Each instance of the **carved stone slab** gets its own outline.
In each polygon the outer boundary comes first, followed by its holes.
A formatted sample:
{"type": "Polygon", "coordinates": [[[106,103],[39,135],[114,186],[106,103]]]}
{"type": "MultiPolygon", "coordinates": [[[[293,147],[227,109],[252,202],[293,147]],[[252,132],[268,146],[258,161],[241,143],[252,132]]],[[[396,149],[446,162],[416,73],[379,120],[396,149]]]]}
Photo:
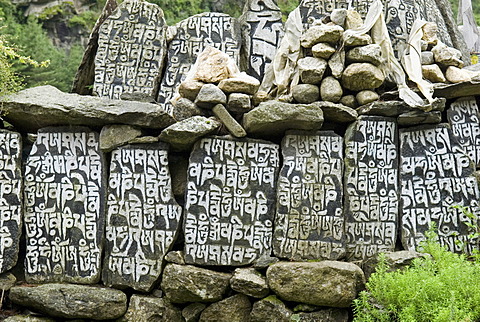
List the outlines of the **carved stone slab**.
{"type": "Polygon", "coordinates": [[[263,254],[270,254],[273,230],[275,192],[279,162],[279,146],[266,141],[247,139],[232,139],[221,137],[209,137],[197,142],[190,156],[186,197],[184,230],[185,236],[185,259],[187,263],[203,265],[229,265],[234,266],[250,264],[263,254]]]}
{"type": "Polygon", "coordinates": [[[161,103],[168,103],[174,95],[176,89],[185,78],[198,57],[207,46],[214,47],[227,54],[239,65],[241,41],[240,29],[235,19],[226,14],[211,12],[207,12],[190,17],[180,22],[176,25],[177,33],[173,40],[169,43],[167,64],[160,88],[157,101],[161,103]]]}
{"type": "Polygon", "coordinates": [[[477,182],[473,174],[473,164],[453,137],[452,132],[447,124],[441,124],[437,126],[423,127],[400,130],[401,168],[400,174],[402,205],[402,216],[401,220],[402,232],[402,242],[405,248],[411,250],[415,249],[424,238],[424,233],[428,230],[431,223],[435,223],[440,243],[452,251],[466,251],[470,254],[477,241],[468,240],[469,231],[466,222],[472,222],[460,209],[452,208],[452,206],[466,206],[468,210],[477,215],[480,213],[478,205],[479,195],[477,182]]]}
{"type": "Polygon", "coordinates": [[[157,94],[166,50],[166,25],[163,12],[157,5],[144,1],[126,0],[105,21],[100,28],[97,53],[95,60],[95,76],[93,90],[98,96],[119,99],[122,93],[143,93],[154,98],[157,94]]]}
{"type": "Polygon", "coordinates": [[[177,237],[181,212],[181,208],[174,199],[171,186],[171,179],[168,164],[168,146],[164,144],[140,145],[125,146],[117,149],[112,152],[107,200],[106,233],[105,256],[102,279],[106,286],[131,287],[137,290],[149,292],[161,274],[163,258],[177,237]]]}
{"type": "Polygon", "coordinates": [[[451,127],[453,135],[466,153],[478,168],[480,167],[480,112],[475,97],[466,97],[457,100],[451,104],[449,109],[447,111],[447,117],[451,127]]]}
{"type": "Polygon", "coordinates": [[[18,258],[19,244],[21,234],[22,200],[21,196],[22,192],[21,153],[22,149],[21,142],[21,134],[4,130],[0,130],[0,273],[3,273],[11,269],[16,263],[18,258]]]}
{"type": "Polygon", "coordinates": [[[343,138],[332,132],[289,132],[284,138],[282,144],[283,164],[278,181],[277,204],[273,246],[275,256],[296,260],[322,259],[337,260],[345,255],[343,203],[343,138]]]}
{"type": "Polygon", "coordinates": [[[277,47],[284,33],[284,29],[281,12],[275,0],[261,1],[263,0],[248,0],[245,6],[244,12],[240,18],[242,30],[243,44],[243,59],[246,63],[245,70],[247,74],[256,78],[261,82],[265,73],[266,66],[272,62],[276,52],[277,47]]]}
{"type": "Polygon", "coordinates": [[[84,128],[46,128],[40,130],[25,165],[24,200],[25,205],[26,251],[25,267],[26,281],[35,283],[56,282],[67,282],[85,284],[98,282],[100,275],[101,258],[104,228],[104,206],[105,170],[103,156],[99,148],[98,134],[84,128]]]}
{"type": "Polygon", "coordinates": [[[362,116],[348,128],[345,137],[345,212],[346,220],[345,227],[347,254],[347,260],[361,260],[369,258],[379,253],[394,250],[397,233],[398,214],[399,208],[398,165],[399,161],[397,124],[394,119],[390,118],[370,116],[362,116]]]}

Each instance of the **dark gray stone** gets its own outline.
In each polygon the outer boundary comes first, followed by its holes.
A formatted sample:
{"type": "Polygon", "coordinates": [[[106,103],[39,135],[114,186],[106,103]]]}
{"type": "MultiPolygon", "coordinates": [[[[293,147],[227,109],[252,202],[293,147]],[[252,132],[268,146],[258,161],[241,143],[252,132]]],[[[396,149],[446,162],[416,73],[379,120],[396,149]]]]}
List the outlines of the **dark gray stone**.
{"type": "Polygon", "coordinates": [[[352,122],[356,120],[358,116],[358,114],[353,108],[346,106],[342,104],[337,104],[329,102],[320,101],[315,104],[322,109],[324,117],[326,122],[343,123],[348,123],[352,122]]]}
{"type": "Polygon", "coordinates": [[[291,322],[290,318],[293,312],[287,308],[285,304],[274,295],[272,295],[258,301],[253,304],[252,309],[250,316],[250,322],[291,322]]]}
{"type": "Polygon", "coordinates": [[[434,97],[441,97],[446,99],[450,99],[463,97],[470,96],[480,96],[480,81],[470,81],[468,82],[453,84],[436,86],[434,90],[434,97]]]}
{"type": "Polygon", "coordinates": [[[165,261],[176,264],[181,265],[185,265],[184,255],[185,257],[185,255],[183,251],[169,251],[165,256],[165,261]]]}
{"type": "Polygon", "coordinates": [[[264,141],[249,139],[232,139],[221,137],[209,137],[197,142],[190,156],[190,160],[185,208],[184,232],[185,236],[185,259],[187,263],[201,265],[218,265],[239,266],[253,263],[257,258],[271,250],[276,180],[279,166],[279,145],[264,141]],[[207,230],[209,234],[203,234],[207,230]]]}
{"type": "Polygon", "coordinates": [[[233,276],[230,280],[230,285],[233,290],[251,297],[258,298],[263,298],[269,294],[269,290],[266,279],[263,275],[253,268],[237,268],[234,272],[233,276]]]}
{"type": "Polygon", "coordinates": [[[186,98],[181,97],[176,101],[171,104],[175,107],[173,107],[173,111],[175,120],[178,121],[182,121],[191,117],[199,115],[203,115],[204,113],[201,109],[196,106],[194,102],[186,98]]]}
{"type": "Polygon", "coordinates": [[[166,52],[166,31],[167,27],[162,9],[153,3],[129,0],[122,3],[105,21],[101,26],[99,31],[98,48],[95,59],[95,77],[92,91],[99,96],[118,100],[122,94],[126,92],[130,93],[139,92],[155,97],[159,84],[166,52]]]}
{"type": "MultiPolygon", "coordinates": [[[[385,257],[386,263],[389,266],[388,271],[394,271],[407,268],[411,265],[414,259],[420,258],[426,255],[415,251],[402,250],[404,251],[388,252],[384,253],[385,257]]],[[[363,263],[362,267],[365,274],[367,281],[373,272],[374,273],[378,264],[379,260],[378,256],[375,256],[363,263]]]]}
{"type": "Polygon", "coordinates": [[[105,256],[104,261],[102,279],[105,285],[111,287],[130,287],[136,290],[147,292],[151,290],[161,273],[163,258],[175,241],[180,228],[179,222],[182,210],[175,200],[172,192],[170,175],[168,165],[168,146],[163,143],[147,145],[134,145],[122,147],[113,151],[111,156],[107,203],[105,256]]]}
{"type": "Polygon", "coordinates": [[[26,280],[31,283],[66,282],[83,284],[96,283],[100,277],[101,258],[104,238],[105,217],[104,206],[105,201],[106,173],[104,157],[100,150],[98,134],[85,128],[45,128],[38,132],[37,140],[33,146],[25,165],[24,185],[26,244],[25,273],[26,280]]]}
{"type": "Polygon", "coordinates": [[[248,321],[251,309],[251,304],[247,296],[242,294],[238,294],[218,302],[214,303],[209,306],[202,312],[200,317],[199,322],[222,322],[226,321],[233,322],[241,322],[248,321]]]}
{"type": "Polygon", "coordinates": [[[310,84],[298,84],[294,86],[293,85],[291,91],[292,95],[296,102],[303,104],[309,104],[319,100],[320,95],[320,91],[318,86],[310,84]]]}
{"type": "Polygon", "coordinates": [[[397,125],[394,119],[379,117],[373,117],[361,116],[356,122],[350,125],[345,134],[345,200],[344,205],[347,260],[363,260],[371,257],[380,252],[393,251],[397,235],[399,203],[398,168],[399,161],[397,125]]]}
{"type": "Polygon", "coordinates": [[[119,322],[133,322],[146,321],[169,322],[181,322],[183,321],[180,309],[177,308],[170,303],[165,299],[156,297],[133,294],[130,300],[128,309],[125,315],[116,321],[119,322]]]}
{"type": "Polygon", "coordinates": [[[211,108],[218,104],[227,104],[227,98],[224,92],[214,84],[205,84],[200,90],[195,100],[195,104],[200,107],[205,108],[211,108]]]}
{"type": "Polygon", "coordinates": [[[326,322],[349,322],[349,317],[348,310],[344,309],[335,309],[331,308],[309,313],[297,313],[292,315],[291,320],[301,322],[315,322],[319,321],[326,322]]]}
{"type": "Polygon", "coordinates": [[[105,152],[110,152],[117,147],[125,144],[138,137],[142,135],[142,132],[139,128],[128,125],[113,124],[115,125],[107,125],[102,128],[99,139],[100,141],[100,149],[105,152]]]}
{"type": "Polygon", "coordinates": [[[199,320],[201,313],[206,307],[206,305],[202,303],[194,303],[187,305],[182,311],[182,316],[185,320],[185,322],[196,322],[199,320]]]}
{"type": "Polygon", "coordinates": [[[273,247],[275,256],[296,261],[319,259],[337,260],[345,256],[344,231],[344,221],[342,205],[343,201],[343,139],[339,136],[332,132],[322,132],[310,133],[293,131],[287,133],[282,142],[283,166],[280,172],[277,190],[277,200],[273,247]]]}
{"type": "Polygon", "coordinates": [[[436,124],[441,123],[442,119],[442,113],[438,111],[429,112],[425,112],[418,110],[420,111],[413,111],[404,113],[398,116],[397,120],[398,126],[412,126],[424,124],[436,124]]]}

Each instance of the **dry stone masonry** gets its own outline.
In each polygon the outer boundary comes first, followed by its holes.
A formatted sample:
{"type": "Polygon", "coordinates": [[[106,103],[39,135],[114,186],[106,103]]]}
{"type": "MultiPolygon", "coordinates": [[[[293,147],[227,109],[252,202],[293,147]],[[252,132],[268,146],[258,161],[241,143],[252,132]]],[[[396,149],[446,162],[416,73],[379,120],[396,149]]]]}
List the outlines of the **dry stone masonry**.
{"type": "MultiPolygon", "coordinates": [[[[284,25],[276,1],[248,0],[240,20],[221,13],[202,13],[167,27],[160,7],[146,1],[125,0],[116,10],[111,0],[93,37],[85,61],[95,61],[95,78],[85,84],[99,97],[63,93],[51,86],[32,88],[1,99],[5,131],[0,129],[0,285],[12,310],[0,310],[0,319],[7,321],[46,321],[78,319],[129,321],[349,321],[352,317],[350,306],[374,269],[381,252],[394,269],[406,266],[422,254],[415,252],[432,224],[441,244],[452,251],[472,253],[479,248],[479,240],[469,237],[480,213],[478,182],[480,117],[478,107],[480,92],[478,68],[468,67],[449,15],[440,0],[416,1],[388,1],[382,9],[379,1],[302,1],[284,25]],[[394,50],[400,55],[417,17],[433,19],[419,30],[422,36],[416,73],[433,82],[433,99],[427,93],[413,104],[401,99],[404,88],[395,85],[388,76],[394,56],[388,49],[388,37],[379,40],[376,30],[368,31],[363,20],[371,8],[381,8],[394,50]]],[[[406,84],[422,95],[411,78],[406,84]]]]}

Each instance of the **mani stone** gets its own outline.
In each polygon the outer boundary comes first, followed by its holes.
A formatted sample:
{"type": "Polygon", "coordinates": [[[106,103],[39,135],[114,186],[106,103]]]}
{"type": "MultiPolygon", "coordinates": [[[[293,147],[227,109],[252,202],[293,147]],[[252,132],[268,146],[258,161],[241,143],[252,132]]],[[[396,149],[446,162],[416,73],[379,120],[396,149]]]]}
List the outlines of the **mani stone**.
{"type": "Polygon", "coordinates": [[[230,285],[233,290],[251,297],[258,298],[263,298],[269,294],[269,290],[266,279],[263,275],[253,268],[237,268],[234,272],[233,276],[230,280],[230,285]]]}
{"type": "Polygon", "coordinates": [[[201,313],[200,317],[199,322],[223,322],[227,321],[232,322],[243,322],[248,321],[251,309],[251,304],[249,299],[246,295],[240,294],[236,294],[236,295],[229,297],[218,302],[214,303],[209,306],[201,313]]]}
{"type": "Polygon", "coordinates": [[[19,286],[11,288],[9,298],[13,303],[36,310],[53,317],[69,319],[84,319],[107,320],[119,318],[124,314],[127,308],[127,297],[122,291],[107,288],[69,284],[45,284],[38,286],[19,286]]]}
{"type": "Polygon", "coordinates": [[[385,80],[385,76],[381,70],[377,67],[372,64],[368,63],[353,63],[346,67],[343,73],[342,78],[342,85],[346,88],[353,91],[360,91],[370,89],[375,89],[381,86],[385,80]]]}
{"type": "Polygon", "coordinates": [[[251,313],[250,314],[250,322],[291,322],[290,317],[293,312],[287,308],[285,304],[274,295],[271,295],[258,301],[253,304],[251,313]]]}
{"type": "Polygon", "coordinates": [[[164,143],[144,145],[131,145],[115,149],[111,155],[107,202],[105,255],[104,260],[102,279],[106,286],[120,288],[130,287],[136,290],[146,292],[150,291],[160,276],[164,257],[176,239],[180,227],[179,223],[182,210],[174,198],[171,186],[171,179],[168,164],[168,146],[164,143]]]}
{"type": "Polygon", "coordinates": [[[15,266],[18,258],[20,239],[22,232],[21,228],[22,224],[23,206],[21,197],[22,191],[22,145],[21,134],[4,130],[0,130],[0,201],[1,205],[0,210],[0,228],[1,232],[0,237],[0,274],[8,271],[15,266]]]}
{"type": "Polygon", "coordinates": [[[228,289],[229,283],[231,276],[230,274],[218,272],[206,269],[188,265],[167,264],[164,270],[162,278],[161,287],[165,295],[166,299],[173,303],[204,302],[215,302],[221,300],[228,289]]]}
{"type": "Polygon", "coordinates": [[[450,124],[452,132],[465,153],[470,157],[476,168],[480,168],[480,111],[475,97],[472,96],[459,99],[452,103],[447,111],[447,118],[450,124]]]}
{"type": "Polygon", "coordinates": [[[349,307],[359,292],[364,288],[365,282],[364,274],[360,267],[351,263],[325,260],[318,262],[281,262],[270,266],[267,270],[267,280],[270,287],[276,294],[280,298],[287,301],[303,303],[312,305],[345,308],[349,307]]]}
{"type": "Polygon", "coordinates": [[[26,243],[25,274],[27,283],[40,283],[63,282],[83,284],[93,284],[99,282],[105,221],[104,207],[106,182],[106,171],[104,157],[99,148],[99,135],[85,128],[46,128],[40,130],[25,165],[24,188],[26,243]]]}
{"type": "Polygon", "coordinates": [[[298,60],[298,65],[300,76],[301,81],[306,84],[319,84],[322,79],[327,67],[327,63],[324,59],[313,57],[305,57],[298,60]]]}
{"type": "Polygon", "coordinates": [[[275,1],[249,0],[245,5],[243,14],[239,19],[242,30],[242,37],[244,41],[242,48],[242,53],[243,59],[246,63],[245,70],[247,74],[253,76],[261,82],[265,74],[267,67],[273,60],[275,56],[277,48],[284,34],[284,28],[280,9],[275,1]]]}
{"type": "Polygon", "coordinates": [[[95,59],[95,75],[93,87],[93,92],[99,96],[118,100],[123,93],[144,93],[154,98],[159,84],[166,52],[166,31],[167,27],[162,9],[154,4],[144,1],[127,0],[121,4],[105,21],[101,26],[99,31],[98,48],[95,59]]]}
{"type": "Polygon", "coordinates": [[[277,174],[279,166],[279,149],[278,145],[265,141],[249,139],[232,139],[221,137],[208,137],[196,143],[190,157],[185,207],[184,233],[185,237],[185,260],[187,264],[239,266],[250,264],[262,255],[271,251],[271,247],[274,213],[274,205],[277,174]]]}
{"type": "Polygon", "coordinates": [[[393,251],[396,242],[399,204],[398,165],[399,161],[397,125],[394,119],[371,116],[360,116],[356,122],[350,125],[345,134],[345,200],[344,204],[347,257],[349,261],[367,259],[381,252],[393,251]]]}
{"type": "Polygon", "coordinates": [[[336,260],[342,258],[345,254],[344,221],[342,205],[343,197],[343,139],[339,136],[332,132],[303,132],[293,131],[287,133],[282,142],[283,166],[280,172],[277,191],[277,200],[273,247],[275,256],[295,261],[324,259],[336,260]]]}
{"type": "Polygon", "coordinates": [[[133,294],[131,298],[130,298],[128,310],[124,316],[117,320],[117,322],[133,322],[144,321],[183,322],[180,309],[175,307],[165,299],[151,296],[133,294]]]}
{"type": "MultiPolygon", "coordinates": [[[[173,97],[176,89],[185,78],[199,56],[204,50],[210,46],[215,47],[215,50],[210,49],[210,53],[216,52],[212,56],[212,58],[218,58],[218,52],[223,52],[223,56],[230,57],[238,64],[240,60],[240,51],[241,41],[240,30],[235,19],[226,14],[221,13],[207,12],[190,17],[176,24],[177,33],[173,39],[168,45],[168,50],[167,61],[157,100],[160,103],[169,103],[173,97]]],[[[219,70],[218,69],[206,71],[209,73],[219,70]]]]}
{"type": "Polygon", "coordinates": [[[401,242],[406,250],[416,250],[420,242],[425,239],[425,234],[431,223],[435,223],[439,243],[450,251],[470,253],[479,246],[476,241],[469,238],[470,230],[468,223],[476,224],[458,208],[453,206],[463,207],[478,217],[480,213],[478,202],[480,195],[477,181],[474,175],[474,165],[454,136],[448,124],[440,124],[435,126],[423,126],[400,130],[400,177],[402,205],[401,229],[402,233],[401,242]]]}

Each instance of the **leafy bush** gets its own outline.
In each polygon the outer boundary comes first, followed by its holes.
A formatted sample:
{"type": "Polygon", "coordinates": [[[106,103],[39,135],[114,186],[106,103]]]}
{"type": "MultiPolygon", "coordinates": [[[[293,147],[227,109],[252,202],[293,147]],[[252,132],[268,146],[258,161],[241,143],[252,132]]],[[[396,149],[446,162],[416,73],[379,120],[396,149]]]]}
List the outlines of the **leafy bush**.
{"type": "Polygon", "coordinates": [[[423,244],[422,252],[431,255],[414,261],[411,267],[401,271],[388,272],[385,256],[380,256],[380,263],[377,267],[376,272],[372,274],[367,284],[367,291],[363,291],[354,302],[355,321],[435,321],[439,322],[462,321],[480,321],[480,263],[476,261],[470,261],[463,255],[451,253],[439,245],[436,234],[431,229],[427,234],[427,239],[423,244]]]}

